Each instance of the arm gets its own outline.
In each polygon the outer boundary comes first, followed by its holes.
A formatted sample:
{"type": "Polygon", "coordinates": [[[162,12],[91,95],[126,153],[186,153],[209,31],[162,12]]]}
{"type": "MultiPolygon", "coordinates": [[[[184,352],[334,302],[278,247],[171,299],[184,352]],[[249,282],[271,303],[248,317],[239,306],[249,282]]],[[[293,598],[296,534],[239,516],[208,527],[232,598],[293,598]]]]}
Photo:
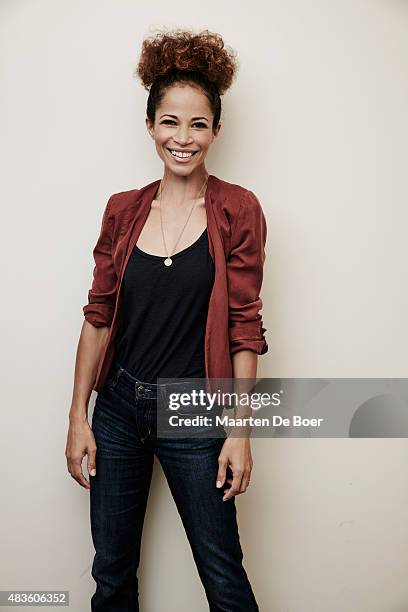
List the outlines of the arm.
{"type": "Polygon", "coordinates": [[[84,456],[88,455],[87,469],[91,476],[96,476],[96,445],[94,436],[88,421],[88,404],[95,378],[100,355],[108,332],[108,327],[95,327],[85,320],[82,328],[77,351],[75,369],[74,389],[69,417],[69,423],[65,453],[68,471],[71,475],[80,485],[89,490],[91,485],[82,472],[82,461],[84,456]]]}
{"type": "Polygon", "coordinates": [[[70,418],[79,418],[83,420],[87,418],[87,407],[96,377],[97,369],[113,317],[116,298],[117,278],[112,259],[113,219],[111,212],[112,201],[114,196],[111,196],[105,208],[102,220],[99,237],[93,251],[94,263],[92,286],[88,293],[88,302],[83,308],[85,319],[82,328],[77,350],[76,358],[74,384],[70,418]]]}
{"type": "Polygon", "coordinates": [[[94,436],[88,422],[88,404],[95,381],[100,358],[108,335],[113,316],[116,297],[117,280],[113,265],[111,248],[112,244],[113,220],[110,215],[111,195],[105,209],[99,236],[93,252],[95,263],[92,286],[88,293],[88,304],[82,308],[85,316],[77,348],[74,379],[74,385],[69,416],[69,426],[65,453],[69,472],[75,480],[89,490],[90,485],[83,475],[81,466],[84,455],[88,453],[88,470],[91,475],[96,475],[95,467],[96,447],[94,436]]]}
{"type": "MultiPolygon", "coordinates": [[[[230,351],[235,381],[234,389],[238,394],[250,391],[256,381],[258,355],[264,354],[269,350],[264,334],[265,330],[260,313],[262,302],[260,295],[263,279],[263,267],[265,259],[265,247],[267,230],[265,218],[259,201],[252,192],[246,192],[232,230],[231,250],[227,263],[227,270],[229,301],[229,327],[230,351]]],[[[220,453],[217,479],[219,488],[226,482],[231,485],[223,497],[223,501],[246,491],[249,484],[253,463],[249,438],[251,426],[233,428],[220,453]],[[225,478],[229,465],[234,478],[225,478]]],[[[234,412],[235,419],[252,415],[251,407],[236,405],[234,412]]]]}
{"type": "Polygon", "coordinates": [[[229,310],[229,327],[230,353],[232,357],[237,353],[244,350],[250,350],[259,355],[263,355],[269,350],[264,334],[267,330],[263,327],[263,323],[260,311],[263,305],[260,295],[263,281],[263,270],[265,259],[265,249],[267,234],[266,220],[261,206],[256,196],[248,190],[242,199],[238,214],[232,229],[231,248],[227,263],[227,271],[229,310]]]}
{"type": "MultiPolygon", "coordinates": [[[[252,350],[243,350],[236,353],[232,356],[233,376],[235,380],[234,391],[238,393],[247,393],[249,394],[256,382],[257,367],[258,361],[258,356],[256,352],[252,350]]],[[[234,407],[234,417],[237,418],[252,416],[252,412],[251,408],[245,404],[241,406],[239,404],[234,407]]],[[[231,437],[241,435],[248,436],[253,428],[249,427],[234,427],[231,433],[231,437]]]]}
{"type": "Polygon", "coordinates": [[[253,351],[249,350],[242,350],[232,355],[233,377],[236,378],[247,378],[251,379],[255,381],[257,373],[258,357],[257,353],[253,351]]]}
{"type": "Polygon", "coordinates": [[[86,320],[84,320],[77,348],[74,379],[74,385],[70,411],[69,416],[69,420],[85,421],[88,417],[88,404],[96,377],[97,369],[107,336],[109,332],[109,328],[105,326],[101,327],[95,327],[86,320]]]}
{"type": "MultiPolygon", "coordinates": [[[[252,192],[248,191],[243,199],[232,229],[231,249],[227,264],[227,268],[229,303],[229,327],[230,349],[235,381],[235,390],[239,393],[249,393],[256,381],[258,355],[265,354],[268,350],[268,346],[264,336],[265,330],[260,312],[263,304],[260,296],[263,280],[263,268],[265,260],[265,248],[267,232],[266,220],[258,199],[252,192]]],[[[234,417],[251,416],[252,412],[250,407],[236,405],[234,417]]],[[[247,431],[237,428],[231,435],[246,434],[250,432],[250,427],[247,431]]]]}

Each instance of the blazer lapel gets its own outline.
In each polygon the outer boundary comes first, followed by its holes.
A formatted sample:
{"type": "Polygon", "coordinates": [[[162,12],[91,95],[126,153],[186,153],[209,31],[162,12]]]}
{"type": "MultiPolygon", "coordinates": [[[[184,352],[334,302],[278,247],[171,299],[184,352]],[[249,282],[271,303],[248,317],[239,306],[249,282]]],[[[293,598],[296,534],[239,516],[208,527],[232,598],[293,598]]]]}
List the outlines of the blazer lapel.
{"type": "Polygon", "coordinates": [[[125,269],[134,247],[136,243],[149,214],[151,206],[158,188],[160,184],[160,180],[156,180],[143,188],[138,192],[135,200],[131,203],[129,213],[132,220],[123,240],[124,257],[121,264],[120,277],[118,291],[120,291],[125,269]]]}

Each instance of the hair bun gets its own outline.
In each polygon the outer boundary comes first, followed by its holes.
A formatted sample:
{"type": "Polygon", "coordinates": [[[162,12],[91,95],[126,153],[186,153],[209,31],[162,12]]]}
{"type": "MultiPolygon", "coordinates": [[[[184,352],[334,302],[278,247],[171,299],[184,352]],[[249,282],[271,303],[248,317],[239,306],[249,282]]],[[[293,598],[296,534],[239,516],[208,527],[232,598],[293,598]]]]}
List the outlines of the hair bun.
{"type": "Polygon", "coordinates": [[[143,41],[141,54],[136,72],[145,88],[149,89],[155,80],[159,77],[174,69],[199,72],[209,80],[215,84],[220,94],[225,93],[232,83],[237,65],[235,52],[230,48],[225,46],[222,37],[218,34],[205,30],[197,34],[182,30],[176,30],[172,32],[161,31],[143,41]]]}

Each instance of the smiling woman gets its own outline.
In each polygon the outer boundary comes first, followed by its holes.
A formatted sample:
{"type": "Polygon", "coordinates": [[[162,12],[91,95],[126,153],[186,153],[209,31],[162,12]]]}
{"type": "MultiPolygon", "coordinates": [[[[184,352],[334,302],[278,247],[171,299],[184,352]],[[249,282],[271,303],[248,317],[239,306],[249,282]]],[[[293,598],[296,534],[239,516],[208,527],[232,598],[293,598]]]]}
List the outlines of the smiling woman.
{"type": "Polygon", "coordinates": [[[157,104],[155,122],[148,115],[146,122],[150,134],[155,142],[157,152],[165,164],[170,160],[172,165],[168,165],[168,171],[172,171],[180,175],[179,165],[188,166],[181,172],[190,174],[194,168],[200,169],[208,152],[209,148],[220,129],[220,123],[213,129],[212,124],[213,118],[211,108],[207,97],[203,94],[201,89],[193,84],[185,84],[181,83],[168,88],[157,104]]]}
{"type": "Polygon", "coordinates": [[[250,482],[252,460],[249,436],[237,437],[218,426],[215,437],[202,436],[203,426],[180,439],[162,436],[157,424],[157,402],[163,391],[179,389],[178,379],[193,381],[256,377],[257,356],[268,352],[260,310],[267,224],[259,201],[251,190],[208,174],[204,161],[220,129],[221,96],[231,84],[236,70],[235,54],[216,33],[163,32],[144,41],[136,73],[149,92],[145,122],[163,166],[163,177],[142,188],[119,192],[110,196],[102,220],[100,236],[94,250],[95,265],[93,281],[84,310],[85,320],[78,351],[66,455],[71,475],[90,491],[91,529],[96,552],[92,568],[97,587],[91,601],[92,612],[132,612],[138,609],[138,581],[136,575],[140,557],[141,537],[155,454],[161,463],[184,526],[211,610],[217,611],[258,612],[258,606],[244,567],[236,515],[235,496],[245,492],[250,482]],[[86,418],[89,395],[94,388],[98,393],[90,429],[86,418]],[[81,472],[81,460],[87,453],[90,485],[81,472]],[[163,389],[157,378],[177,379],[163,389]]]}
{"type": "Polygon", "coordinates": [[[220,130],[221,100],[220,95],[228,89],[232,82],[236,67],[235,53],[230,49],[226,49],[222,38],[216,34],[205,32],[195,35],[188,32],[179,32],[173,35],[166,33],[144,40],[137,73],[143,84],[149,91],[146,122],[149,131],[156,143],[157,152],[165,163],[170,156],[176,161],[168,168],[180,174],[176,169],[178,165],[184,175],[200,168],[203,174],[203,163],[209,147],[220,130]]]}

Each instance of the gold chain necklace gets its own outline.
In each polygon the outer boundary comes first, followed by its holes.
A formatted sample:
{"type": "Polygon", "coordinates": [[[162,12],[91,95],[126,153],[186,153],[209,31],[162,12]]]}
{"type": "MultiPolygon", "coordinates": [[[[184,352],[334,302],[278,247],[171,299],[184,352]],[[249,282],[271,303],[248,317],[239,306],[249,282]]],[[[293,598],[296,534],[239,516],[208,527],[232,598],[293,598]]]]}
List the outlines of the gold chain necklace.
{"type": "Polygon", "coordinates": [[[161,224],[161,228],[164,247],[166,252],[167,256],[164,260],[164,265],[168,266],[172,265],[173,261],[171,257],[174,253],[186,226],[190,218],[194,208],[197,200],[200,196],[208,181],[208,173],[204,182],[194,202],[186,221],[184,225],[177,241],[173,249],[172,255],[171,256],[167,248],[164,235],[162,213],[162,205],[161,207],[163,184],[163,179],[160,183],[159,200],[159,205],[161,224]]]}

